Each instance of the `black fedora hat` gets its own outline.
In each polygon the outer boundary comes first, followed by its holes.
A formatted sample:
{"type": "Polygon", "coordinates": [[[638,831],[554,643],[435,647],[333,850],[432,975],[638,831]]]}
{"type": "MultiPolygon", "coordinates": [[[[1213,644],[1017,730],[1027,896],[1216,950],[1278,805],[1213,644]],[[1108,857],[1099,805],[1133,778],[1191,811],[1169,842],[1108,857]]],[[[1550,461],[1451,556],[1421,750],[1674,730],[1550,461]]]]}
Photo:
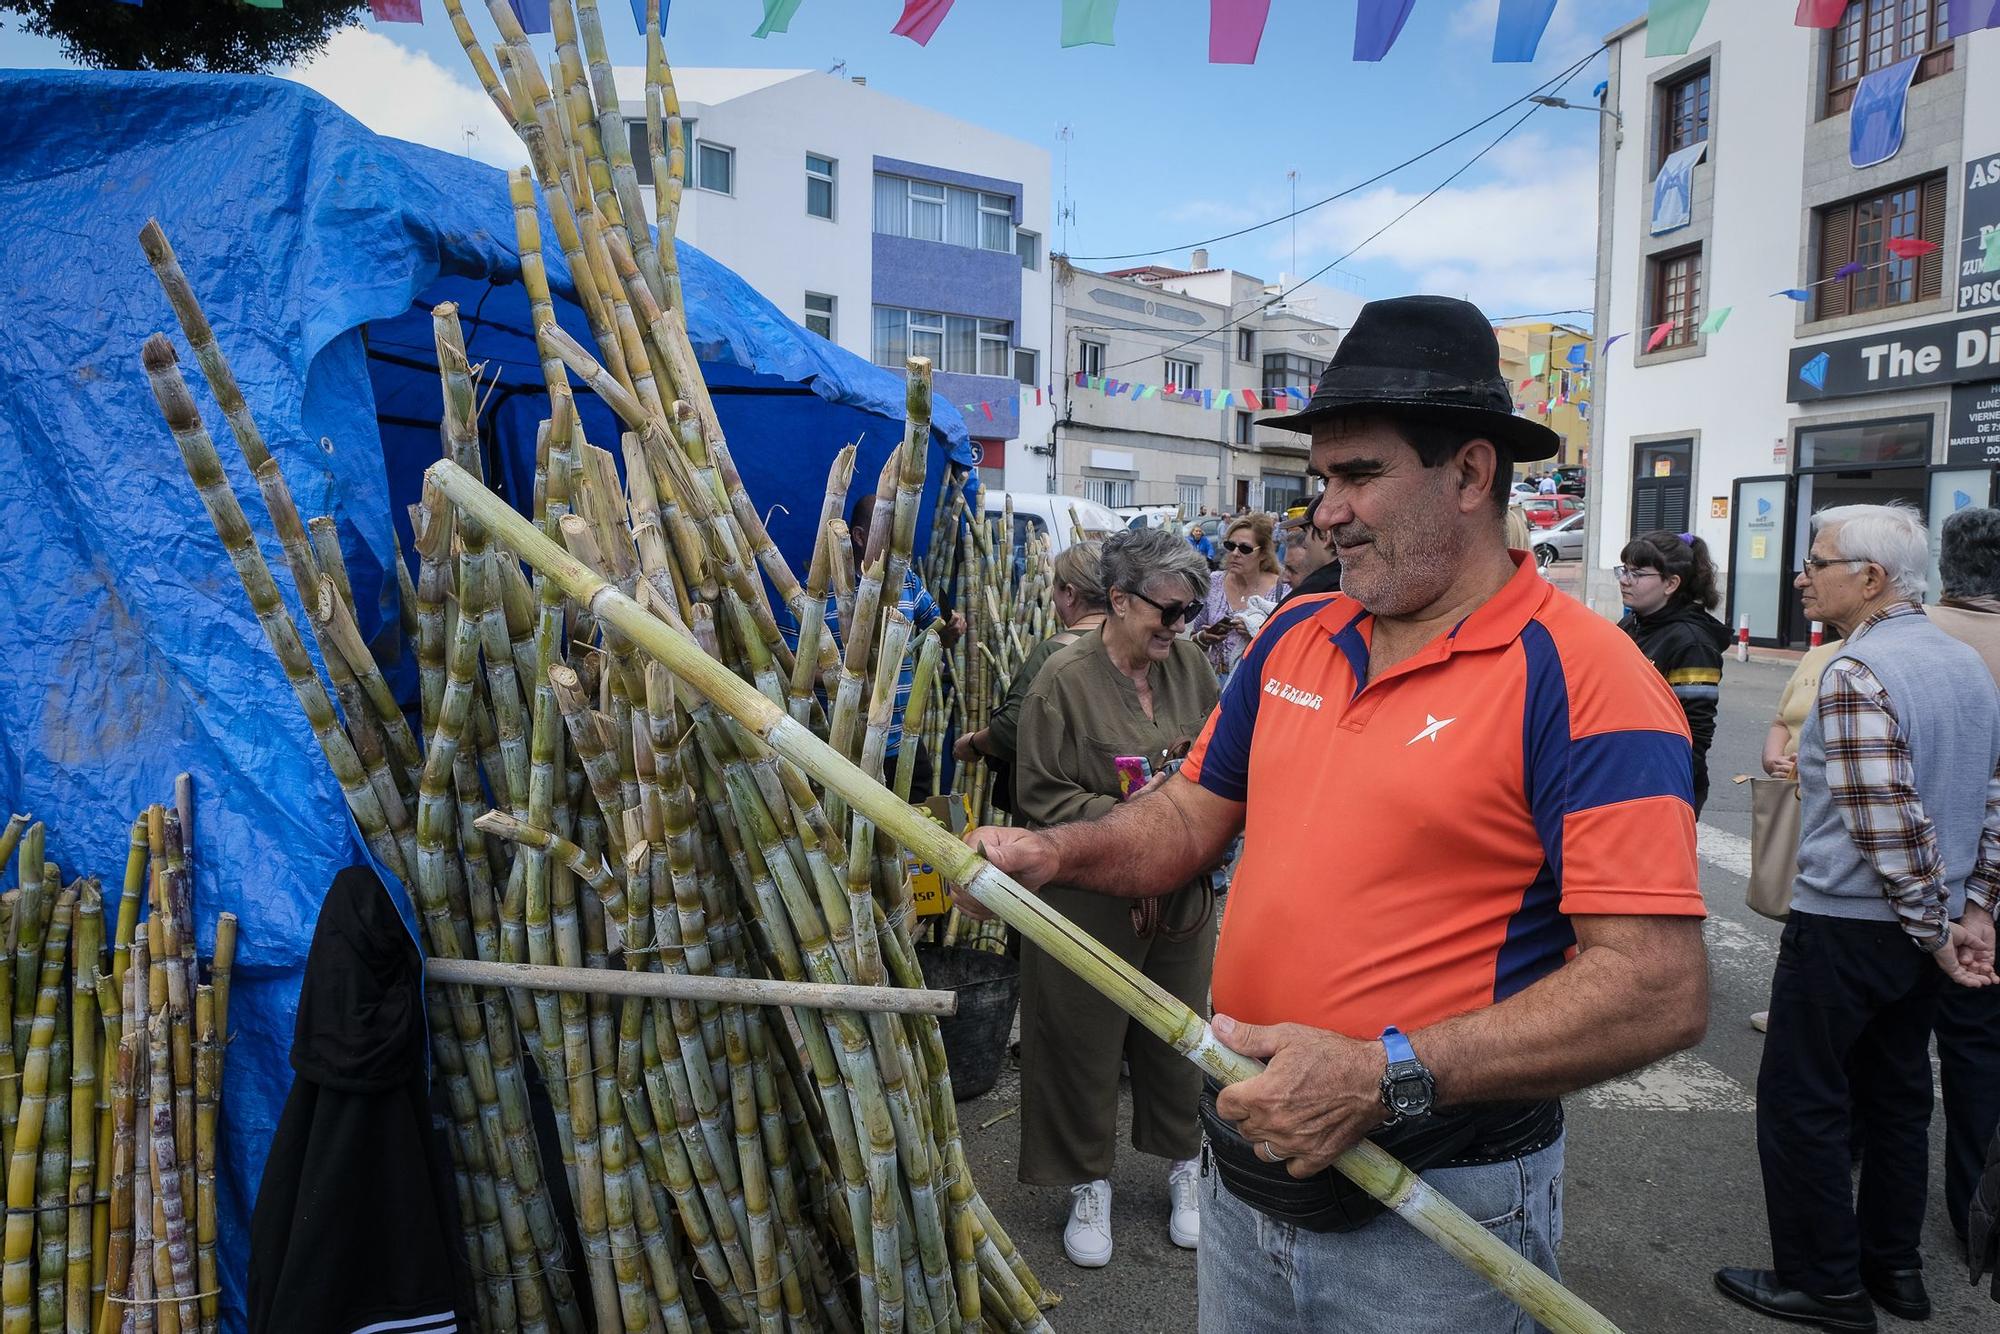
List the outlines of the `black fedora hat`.
{"type": "Polygon", "coordinates": [[[1499,347],[1492,327],[1481,311],[1469,302],[1441,296],[1419,295],[1368,302],[1339,344],[1306,409],[1291,415],[1263,420],[1258,424],[1307,433],[1319,422],[1343,414],[1370,413],[1451,423],[1492,441],[1514,461],[1548,460],[1559,452],[1563,439],[1549,427],[1514,414],[1512,396],[1499,367],[1499,347]]]}

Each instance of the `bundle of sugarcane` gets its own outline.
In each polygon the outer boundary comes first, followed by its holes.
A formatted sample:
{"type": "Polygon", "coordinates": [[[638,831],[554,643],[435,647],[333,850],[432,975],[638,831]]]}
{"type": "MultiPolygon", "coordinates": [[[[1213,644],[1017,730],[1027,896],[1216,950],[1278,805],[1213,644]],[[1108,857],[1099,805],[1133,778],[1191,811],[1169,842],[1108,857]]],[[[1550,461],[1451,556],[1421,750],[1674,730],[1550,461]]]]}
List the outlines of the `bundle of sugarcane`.
{"type": "Polygon", "coordinates": [[[219,915],[214,954],[204,984],[193,941],[191,786],[182,774],[174,807],[152,806],[135,820],[112,936],[106,949],[101,885],[93,876],[64,883],[59,867],[45,859],[44,825],[15,815],[0,840],[0,877],[18,850],[17,886],[0,897],[0,1008],[0,1135],[7,1163],[7,1211],[0,1285],[0,1328],[11,1334],[134,1330],[206,1334],[218,1328],[216,1137],[236,918],[219,915]]]}

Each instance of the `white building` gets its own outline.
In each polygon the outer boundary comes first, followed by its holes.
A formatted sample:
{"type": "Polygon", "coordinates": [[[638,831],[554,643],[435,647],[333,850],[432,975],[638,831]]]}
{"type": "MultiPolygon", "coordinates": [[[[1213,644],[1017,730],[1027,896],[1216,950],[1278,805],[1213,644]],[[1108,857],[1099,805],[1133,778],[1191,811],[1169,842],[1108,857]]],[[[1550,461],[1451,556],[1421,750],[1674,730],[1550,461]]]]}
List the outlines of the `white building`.
{"type": "MultiPolygon", "coordinates": [[[[865,86],[865,81],[805,70],[675,68],[689,155],[677,234],[741,275],[790,317],[858,355],[900,371],[908,354],[932,357],[938,398],[975,408],[966,416],[988,485],[1043,490],[1046,467],[1024,447],[1046,442],[1055,413],[1046,392],[1051,319],[1049,267],[1044,245],[1050,211],[1050,159],[1046,151],[865,86]]],[[[642,183],[651,186],[642,102],[627,101],[642,183]]],[[[620,71],[620,86],[644,87],[642,71],[620,71]]]]}
{"type": "Polygon", "coordinates": [[[1177,505],[1188,519],[1206,510],[1282,509],[1306,494],[1306,437],[1256,425],[1257,418],[1298,407],[1265,395],[1288,386],[1311,390],[1360,303],[1358,296],[1314,289],[1314,301],[1278,300],[1283,288],[1231,269],[1208,267],[1206,252],[1196,250],[1189,270],[1156,266],[1099,273],[1057,262],[1056,293],[1063,329],[1055,386],[1060,405],[1045,485],[1052,491],[1086,496],[1109,505],[1177,505]],[[1216,408],[1223,393],[1253,395],[1216,408]],[[1334,306],[1338,322],[1315,317],[1334,306]]]}
{"type": "Polygon", "coordinates": [[[1618,596],[1609,572],[1629,536],[1654,527],[1699,532],[1725,567],[1729,622],[1748,616],[1754,642],[1802,645],[1809,631],[1790,581],[1808,549],[1810,513],[1833,504],[1903,499],[1924,510],[1933,531],[1953,509],[1991,503],[2000,448],[2000,414],[1986,420],[2000,388],[2000,272],[1982,275],[1982,240],[2000,224],[2000,30],[1949,38],[1946,0],[1852,0],[1835,30],[1796,28],[1791,4],[1712,4],[1685,56],[1647,58],[1644,20],[1612,32],[1601,138],[1596,393],[1590,481],[1589,598],[1597,608],[1614,612],[1618,596]],[[1862,140],[1888,140],[1875,94],[1902,60],[1915,60],[1899,146],[1873,166],[1852,165],[1858,91],[1862,140]],[[1684,222],[1672,188],[1655,189],[1671,153],[1698,151],[1684,222]],[[1604,355],[1606,336],[1625,335],[1604,355]]]}

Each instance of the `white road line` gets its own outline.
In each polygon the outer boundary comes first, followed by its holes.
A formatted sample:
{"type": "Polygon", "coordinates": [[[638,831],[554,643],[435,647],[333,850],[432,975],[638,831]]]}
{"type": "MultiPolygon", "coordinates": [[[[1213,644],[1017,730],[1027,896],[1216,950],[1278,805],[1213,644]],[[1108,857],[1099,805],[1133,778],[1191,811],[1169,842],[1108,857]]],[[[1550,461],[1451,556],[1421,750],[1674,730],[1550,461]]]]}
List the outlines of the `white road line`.
{"type": "Polygon", "coordinates": [[[1751,868],[1751,845],[1749,839],[1702,822],[1697,828],[1699,857],[1717,868],[1747,879],[1751,868]]]}
{"type": "Polygon", "coordinates": [[[1714,1066],[1685,1051],[1623,1077],[1585,1090],[1580,1096],[1584,1105],[1593,1109],[1657,1112],[1749,1112],[1755,1109],[1754,1096],[1739,1083],[1714,1066]]]}

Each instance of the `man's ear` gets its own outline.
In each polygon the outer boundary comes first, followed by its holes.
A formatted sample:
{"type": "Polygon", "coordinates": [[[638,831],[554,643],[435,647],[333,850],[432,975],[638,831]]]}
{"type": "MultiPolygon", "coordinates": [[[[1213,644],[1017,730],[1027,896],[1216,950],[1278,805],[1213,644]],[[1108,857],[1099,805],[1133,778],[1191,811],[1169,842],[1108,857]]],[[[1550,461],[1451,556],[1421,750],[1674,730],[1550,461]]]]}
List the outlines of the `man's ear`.
{"type": "Polygon", "coordinates": [[[1499,483],[1502,462],[1500,452],[1493,442],[1483,437],[1475,437],[1461,446],[1454,462],[1459,472],[1460,508],[1462,513],[1470,513],[1488,505],[1491,492],[1499,483]]]}

